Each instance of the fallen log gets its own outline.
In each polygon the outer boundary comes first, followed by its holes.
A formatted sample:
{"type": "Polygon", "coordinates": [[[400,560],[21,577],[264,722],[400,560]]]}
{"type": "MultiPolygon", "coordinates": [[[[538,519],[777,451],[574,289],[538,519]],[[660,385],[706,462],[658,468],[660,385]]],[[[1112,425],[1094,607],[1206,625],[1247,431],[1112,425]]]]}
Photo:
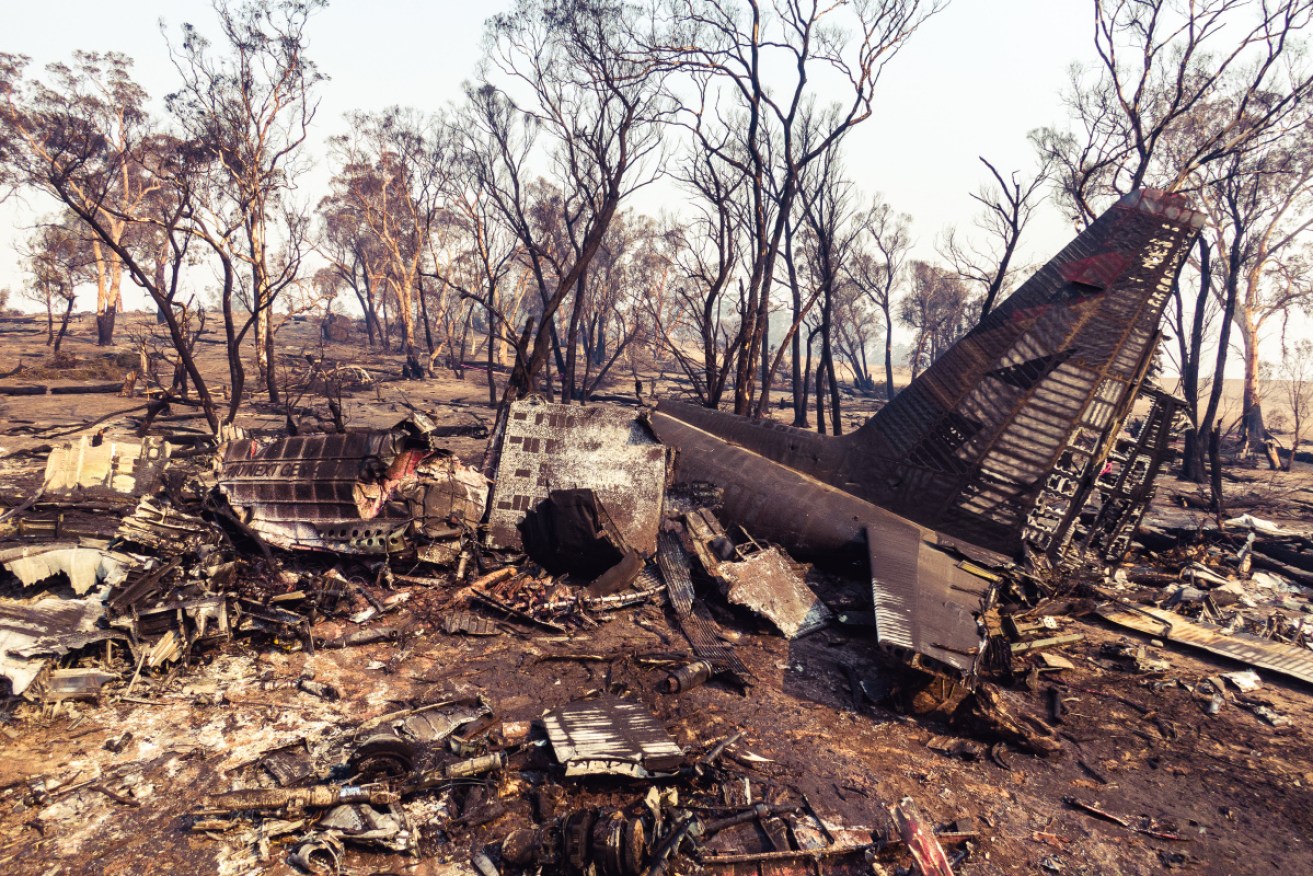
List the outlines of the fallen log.
{"type": "Polygon", "coordinates": [[[109,382],[55,386],[47,384],[24,384],[12,386],[0,386],[0,395],[11,396],[27,396],[54,395],[120,393],[124,385],[123,381],[109,382]]]}

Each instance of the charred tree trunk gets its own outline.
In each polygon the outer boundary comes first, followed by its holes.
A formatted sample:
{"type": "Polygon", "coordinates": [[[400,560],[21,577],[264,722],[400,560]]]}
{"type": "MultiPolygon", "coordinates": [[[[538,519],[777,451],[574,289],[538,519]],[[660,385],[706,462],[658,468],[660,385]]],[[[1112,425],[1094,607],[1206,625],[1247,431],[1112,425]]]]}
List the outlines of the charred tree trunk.
{"type": "Polygon", "coordinates": [[[1212,509],[1220,526],[1225,513],[1220,445],[1221,433],[1220,422],[1215,422],[1210,431],[1208,448],[1212,509]]]}
{"type": "Polygon", "coordinates": [[[58,355],[70,321],[72,312],[74,305],[74,299],[70,296],[67,300],[67,305],[61,319],[61,324],[58,332],[53,339],[53,354],[58,355]]]}
{"type": "Polygon", "coordinates": [[[104,311],[96,315],[97,335],[97,346],[111,346],[113,342],[113,337],[116,319],[117,308],[112,304],[106,306],[104,311]]]}
{"type": "Polygon", "coordinates": [[[562,372],[562,401],[567,402],[581,400],[581,395],[577,388],[577,353],[579,342],[580,326],[585,299],[585,272],[580,271],[575,287],[575,297],[571,311],[567,332],[564,368],[562,372]]]}
{"type": "Polygon", "coordinates": [[[1207,424],[1201,417],[1199,391],[1199,376],[1203,351],[1203,332],[1205,315],[1211,292],[1212,275],[1211,264],[1211,250],[1206,240],[1200,236],[1200,283],[1192,319],[1189,344],[1182,352],[1182,390],[1188,405],[1194,425],[1185,433],[1182,479],[1196,483],[1203,483],[1205,479],[1205,464],[1206,442],[1200,442],[1201,428],[1207,424]]]}

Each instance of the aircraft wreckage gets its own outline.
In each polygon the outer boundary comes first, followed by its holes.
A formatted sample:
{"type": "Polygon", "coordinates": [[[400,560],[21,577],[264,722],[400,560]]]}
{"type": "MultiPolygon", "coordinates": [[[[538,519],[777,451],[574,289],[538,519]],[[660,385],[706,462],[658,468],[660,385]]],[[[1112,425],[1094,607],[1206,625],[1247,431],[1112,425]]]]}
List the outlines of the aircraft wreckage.
{"type": "MultiPolygon", "coordinates": [[[[722,489],[724,518],[801,556],[859,551],[868,564],[879,646],[915,662],[970,678],[980,673],[991,633],[984,621],[1004,572],[1026,558],[1063,569],[1088,556],[1114,557],[1123,552],[1153,493],[1153,482],[1166,451],[1176,399],[1145,384],[1173,283],[1203,222],[1182,196],[1144,190],[1123,197],[857,431],[838,438],[664,400],[644,423],[622,410],[522,403],[513,409],[500,442],[500,464],[488,511],[491,544],[520,548],[519,526],[552,490],[591,489],[617,524],[619,539],[648,558],[656,552],[668,447],[677,451],[676,480],[684,484],[711,483],[722,489]],[[1139,397],[1150,400],[1149,410],[1134,439],[1122,432],[1139,397]]],[[[248,441],[227,445],[219,478],[220,489],[258,532],[284,546],[383,551],[399,548],[405,531],[421,536],[476,521],[487,489],[479,475],[440,455],[412,429],[367,435],[293,437],[259,447],[248,441]]]]}
{"type": "MultiPolygon", "coordinates": [[[[249,547],[379,557],[401,554],[461,569],[480,551],[527,552],[545,571],[588,583],[590,606],[624,604],[663,585],[681,627],[702,664],[671,685],[718,673],[746,681],[746,670],[719,638],[689,579],[693,560],[738,603],[752,608],[790,636],[817,629],[832,617],[776,545],[799,557],[850,556],[866,564],[878,646],[905,662],[968,681],[1006,668],[1011,654],[994,606],[1001,595],[1015,595],[1039,575],[1123,552],[1153,493],[1153,481],[1166,453],[1176,400],[1146,383],[1170,289],[1203,222],[1181,196],[1145,190],[1123,197],[856,432],[835,438],[663,399],[654,410],[517,401],[493,440],[497,467],[491,480],[442,448],[443,430],[418,413],[388,430],[226,441],[208,467],[191,453],[178,474],[165,446],[83,440],[50,455],[42,492],[18,518],[26,530],[0,539],[0,561],[27,586],[63,573],[76,584],[76,605],[1,602],[4,672],[19,693],[37,680],[50,659],[97,638],[122,640],[150,666],[176,657],[196,641],[241,628],[242,602],[224,603],[237,560],[249,547]],[[715,486],[715,514],[695,506],[676,524],[667,506],[667,489],[715,486]],[[42,514],[56,514],[57,543],[33,542],[42,514]],[[1124,431],[1138,398],[1150,404],[1133,438],[1124,431]],[[96,511],[79,517],[69,507],[94,499],[96,511]],[[747,534],[750,544],[735,543],[726,529],[747,534]]],[[[246,604],[247,621],[294,624],[294,613],[246,604]]],[[[500,611],[514,610],[482,591],[475,595],[500,611]]]]}
{"type": "Polygon", "coordinates": [[[1014,560],[1039,559],[1062,568],[1090,555],[1114,557],[1123,552],[1153,493],[1153,482],[1166,453],[1177,400],[1146,384],[1170,290],[1204,221],[1181,195],[1145,190],[1125,195],[864,425],[847,436],[833,437],[663,400],[651,421],[659,438],[680,451],[679,480],[712,482],[725,488],[724,514],[753,533],[804,555],[858,549],[868,556],[879,645],[974,676],[987,649],[982,617],[989,607],[999,569],[1014,560]],[[1141,395],[1153,404],[1135,439],[1124,440],[1122,430],[1141,395]]]}
{"type": "MultiPolygon", "coordinates": [[[[830,438],[664,400],[655,406],[559,405],[526,398],[509,407],[481,470],[465,464],[489,433],[412,414],[389,428],[287,436],[272,429],[214,439],[183,427],[146,439],[107,432],[0,455],[0,685],[6,709],[42,716],[30,739],[16,738],[7,805],[22,861],[164,861],[175,870],[256,870],[275,853],[307,872],[387,869],[368,850],[424,856],[426,868],[466,854],[477,872],[654,873],[804,865],[828,872],[867,872],[899,859],[944,875],[969,857],[1018,870],[1086,817],[1163,842],[1180,842],[1185,819],[1224,804],[1189,834],[1199,854],[1252,855],[1253,846],[1209,837],[1251,833],[1228,809],[1257,749],[1272,754],[1270,801],[1288,800],[1302,767],[1285,699],[1251,694],[1267,679],[1211,665],[1170,673],[1160,652],[1071,620],[1091,609],[1112,625],[1305,681],[1313,680],[1305,596],[1265,570],[1245,584],[1218,573],[1259,562],[1313,588],[1313,536],[1248,516],[1224,523],[1251,533],[1239,552],[1233,530],[1187,549],[1159,512],[1140,528],[1132,558],[1177,556],[1179,577],[1124,557],[1165,458],[1176,401],[1147,383],[1164,304],[1200,222],[1181,197],[1144,192],[1122,199],[858,431],[830,438]],[[1212,798],[1177,805],[1198,766],[1175,770],[1206,736],[1201,723],[1241,713],[1207,735],[1236,734],[1235,757],[1212,798]],[[1084,783],[1106,795],[1094,804],[1066,796],[1067,821],[1047,794],[1084,783]],[[1031,773],[1009,751],[1048,755],[1070,748],[1076,756],[1031,773]],[[944,779],[928,820],[902,794],[944,779]],[[990,763],[1011,775],[917,759],[920,750],[990,763]],[[926,717],[920,727],[880,727],[891,713],[926,717]],[[1143,745],[1106,728],[1144,721],[1143,745]],[[94,807],[133,807],[129,821],[94,807]],[[1119,568],[1089,577],[1089,561],[1119,568]]],[[[1119,843],[1126,869],[1142,865],[1144,847],[1119,843]]],[[[1078,848],[1107,865],[1109,844],[1078,848]]]]}

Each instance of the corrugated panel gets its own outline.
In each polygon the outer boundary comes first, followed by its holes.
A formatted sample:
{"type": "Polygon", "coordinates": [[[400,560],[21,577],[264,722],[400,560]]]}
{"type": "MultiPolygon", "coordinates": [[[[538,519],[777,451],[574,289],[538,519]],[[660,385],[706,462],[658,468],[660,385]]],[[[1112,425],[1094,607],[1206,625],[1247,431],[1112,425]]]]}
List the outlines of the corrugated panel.
{"type": "Polygon", "coordinates": [[[698,657],[709,662],[717,672],[728,672],[744,683],[750,676],[749,671],[732,649],[719,638],[715,624],[703,608],[695,602],[694,589],[690,574],[689,556],[674,533],[661,533],[657,562],[679,624],[698,657]]]}
{"type": "Polygon", "coordinates": [[[245,439],[225,444],[218,485],[230,505],[247,521],[251,528],[273,544],[288,549],[326,549],[344,553],[381,554],[404,549],[414,523],[419,531],[435,521],[446,530],[452,517],[472,522],[479,518],[486,503],[486,481],[478,473],[410,436],[406,422],[391,430],[291,437],[267,443],[245,439]]]}
{"type": "Polygon", "coordinates": [[[566,768],[566,776],[609,773],[642,777],[675,769],[683,763],[684,753],[642,704],[610,695],[596,699],[573,703],[544,715],[543,722],[557,758],[566,768]]]}
{"type": "Polygon", "coordinates": [[[916,653],[965,675],[972,675],[984,645],[984,637],[974,615],[982,609],[991,584],[960,567],[960,560],[926,540],[927,531],[907,521],[891,519],[867,527],[867,534],[878,645],[907,657],[916,653]]]}
{"type": "MultiPolygon", "coordinates": [[[[986,508],[1011,505],[1017,509],[1072,504],[1067,499],[1037,497],[1033,487],[1054,467],[1076,428],[1116,429],[1152,349],[1171,282],[1197,233],[1198,218],[1180,197],[1147,192],[1125,197],[996,309],[975,329],[883,409],[860,431],[878,455],[895,460],[901,472],[890,495],[869,498],[919,522],[974,541],[1003,547],[1003,540],[1019,544],[1014,513],[999,515],[986,508]],[[935,484],[940,496],[905,474],[907,467],[920,464],[953,471],[939,460],[945,452],[955,457],[963,476],[955,482],[935,484]],[[972,486],[984,471],[1006,472],[1013,485],[991,484],[984,504],[972,486]],[[1038,366],[1013,386],[987,375],[1011,376],[1023,362],[1048,363],[1065,359],[1042,375],[1038,366]],[[973,440],[955,443],[956,431],[943,425],[954,417],[965,417],[980,426],[973,440]]],[[[1059,515],[1046,536],[1059,550],[1071,521],[1059,515]]],[[[879,491],[877,481],[857,492],[879,491]]],[[[851,471],[847,480],[862,483],[851,471]]]]}
{"type": "Polygon", "coordinates": [[[1142,607],[1131,610],[1113,604],[1098,608],[1099,615],[1117,625],[1243,662],[1251,666],[1283,674],[1313,684],[1313,650],[1264,639],[1241,632],[1229,633],[1212,624],[1194,621],[1164,610],[1142,607]]]}

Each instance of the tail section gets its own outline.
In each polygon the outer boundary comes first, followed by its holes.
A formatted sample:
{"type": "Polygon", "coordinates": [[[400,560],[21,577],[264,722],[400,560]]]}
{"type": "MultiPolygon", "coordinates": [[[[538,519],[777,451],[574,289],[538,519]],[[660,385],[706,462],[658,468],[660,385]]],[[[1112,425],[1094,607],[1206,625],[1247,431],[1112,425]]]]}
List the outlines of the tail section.
{"type": "Polygon", "coordinates": [[[1124,196],[867,423],[853,438],[872,461],[861,490],[870,500],[928,526],[976,543],[1015,553],[1023,544],[1056,557],[1065,547],[1077,516],[1145,377],[1160,336],[1160,319],[1176,278],[1204,220],[1181,196],[1145,190],[1124,196]]]}
{"type": "Polygon", "coordinates": [[[1175,280],[1203,221],[1182,196],[1144,190],[1124,196],[855,433],[837,438],[664,402],[661,411],[928,527],[968,542],[1016,555],[1024,545],[1057,558],[1065,549],[1080,510],[1093,488],[1144,379],[1159,339],[1162,313],[1175,280]]]}

